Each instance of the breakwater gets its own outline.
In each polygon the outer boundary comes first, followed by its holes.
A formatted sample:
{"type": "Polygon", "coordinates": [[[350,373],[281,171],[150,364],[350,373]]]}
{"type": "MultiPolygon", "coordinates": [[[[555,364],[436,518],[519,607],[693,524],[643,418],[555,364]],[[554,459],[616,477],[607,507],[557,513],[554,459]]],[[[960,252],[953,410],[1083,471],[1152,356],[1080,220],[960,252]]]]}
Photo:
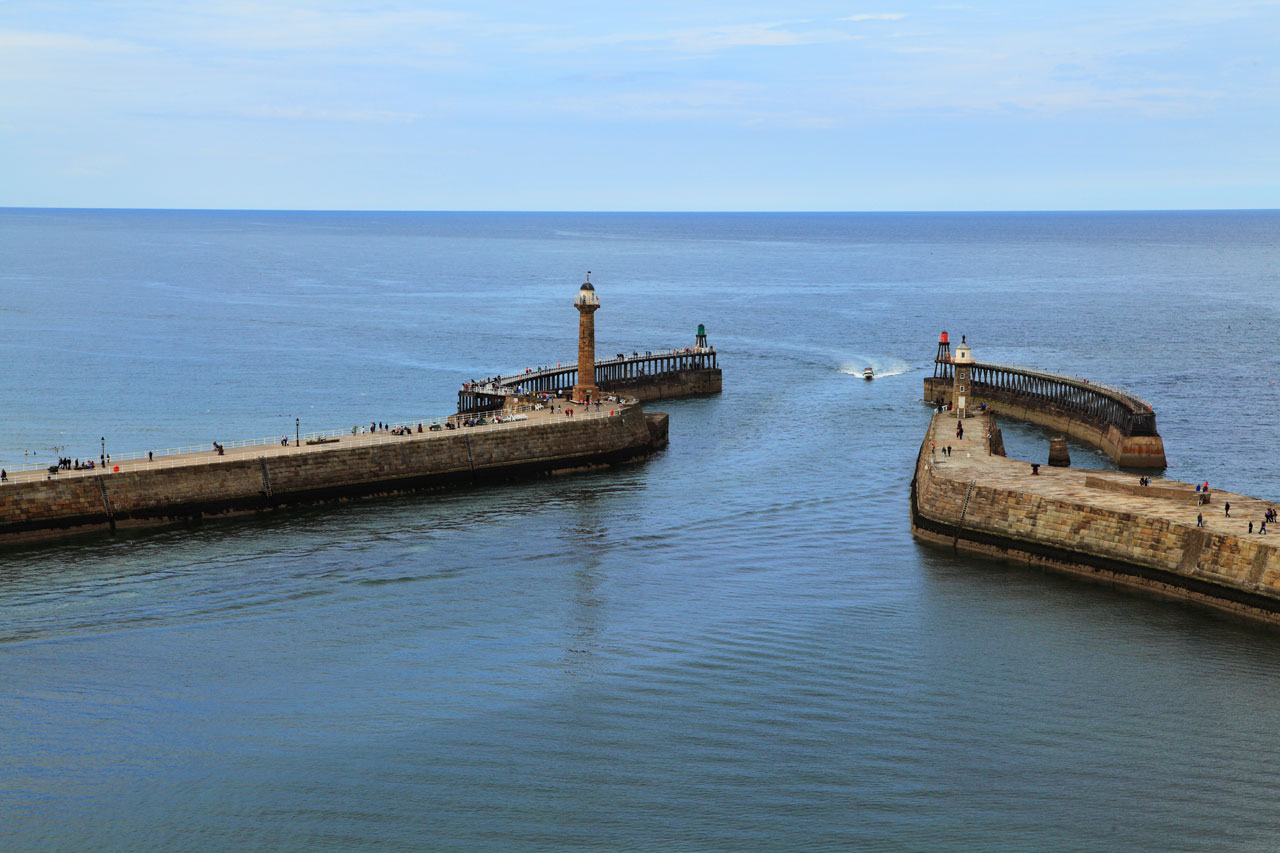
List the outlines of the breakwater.
{"type": "MultiPolygon", "coordinates": [[[[985,404],[998,407],[1000,413],[1056,430],[1100,449],[1122,467],[1163,468],[1166,464],[1163,442],[1156,429],[1155,413],[1149,404],[1124,390],[1079,379],[1026,368],[972,361],[958,367],[967,372],[965,394],[970,408],[985,404]]],[[[924,379],[924,400],[951,405],[955,398],[957,364],[952,361],[949,351],[941,349],[935,363],[935,375],[924,379]]]]}
{"type": "Polygon", "coordinates": [[[1041,467],[1036,474],[1030,464],[1005,458],[994,415],[982,414],[964,420],[964,437],[956,436],[957,419],[948,411],[934,414],[918,455],[910,495],[912,531],[918,538],[945,547],[1000,558],[1194,602],[1266,622],[1280,625],[1280,538],[1257,533],[1257,526],[1272,503],[1228,492],[1197,493],[1193,484],[1158,479],[1143,487],[1134,476],[1116,472],[1041,467]],[[950,456],[940,450],[950,445],[950,456]]]}
{"type": "Polygon", "coordinates": [[[571,417],[538,411],[528,419],[480,429],[467,428],[385,436],[385,440],[335,441],[324,445],[274,449],[268,456],[258,447],[219,456],[209,452],[165,460],[162,466],[139,461],[116,471],[69,472],[11,481],[0,488],[0,543],[54,538],[74,533],[190,521],[212,516],[267,511],[284,507],[407,491],[463,486],[614,465],[642,459],[667,444],[667,415],[645,412],[637,405],[625,405],[614,411],[571,417]]]}

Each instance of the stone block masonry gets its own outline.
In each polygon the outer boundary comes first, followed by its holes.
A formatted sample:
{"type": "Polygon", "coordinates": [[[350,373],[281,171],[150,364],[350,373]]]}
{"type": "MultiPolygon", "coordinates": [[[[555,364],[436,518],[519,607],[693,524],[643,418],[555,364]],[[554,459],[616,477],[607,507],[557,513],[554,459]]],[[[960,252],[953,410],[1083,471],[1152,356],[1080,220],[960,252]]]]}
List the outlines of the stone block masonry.
{"type": "Polygon", "coordinates": [[[650,377],[637,377],[601,383],[602,389],[644,402],[717,394],[722,392],[722,372],[720,368],[692,368],[650,377]]]}
{"type": "Polygon", "coordinates": [[[66,475],[60,478],[9,483],[0,488],[0,543],[47,539],[82,532],[173,523],[235,513],[260,512],[282,507],[414,490],[461,486],[607,466],[642,459],[666,443],[667,416],[627,405],[614,416],[542,419],[491,431],[463,429],[441,433],[424,433],[356,447],[340,444],[293,453],[262,456],[245,453],[213,461],[206,456],[177,467],[127,469],[121,472],[66,475]]]}
{"type": "Polygon", "coordinates": [[[1124,473],[1043,467],[1034,475],[1029,463],[1010,460],[991,452],[987,442],[998,436],[998,430],[982,428],[991,415],[966,420],[965,439],[954,438],[955,419],[944,413],[935,415],[918,457],[911,489],[912,530],[916,537],[936,544],[1186,600],[1272,624],[1280,624],[1280,537],[1248,532],[1248,521],[1258,524],[1271,503],[1242,495],[1214,491],[1212,505],[1197,505],[1193,485],[1155,478],[1151,487],[1138,486],[1136,477],[1124,473]],[[950,457],[930,453],[930,441],[953,446],[950,457]],[[1233,517],[1226,517],[1220,507],[1229,500],[1233,517]]]}

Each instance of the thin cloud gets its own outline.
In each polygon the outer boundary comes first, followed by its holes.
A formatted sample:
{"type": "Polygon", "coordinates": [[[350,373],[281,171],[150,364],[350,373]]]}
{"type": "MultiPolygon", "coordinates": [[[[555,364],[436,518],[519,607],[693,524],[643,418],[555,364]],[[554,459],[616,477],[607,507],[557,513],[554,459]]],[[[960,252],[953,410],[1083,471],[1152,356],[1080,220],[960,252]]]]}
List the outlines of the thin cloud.
{"type": "Polygon", "coordinates": [[[307,51],[362,47],[384,46],[390,41],[412,40],[420,46],[440,51],[442,45],[436,37],[440,30],[460,23],[466,16],[458,12],[425,10],[403,11],[338,12],[280,7],[260,7],[255,4],[231,3],[191,16],[199,25],[192,30],[197,40],[225,48],[256,51],[307,51]]]}
{"type": "Polygon", "coordinates": [[[857,22],[866,21],[892,21],[901,20],[907,16],[903,13],[864,13],[849,16],[837,19],[843,21],[857,22]]]}
{"type": "Polygon", "coordinates": [[[860,37],[830,29],[803,30],[794,28],[797,22],[767,22],[659,32],[619,34],[580,39],[548,41],[541,46],[545,50],[558,50],[618,46],[629,46],[645,50],[673,52],[696,55],[708,55],[735,48],[752,47],[789,47],[852,41],[860,37]]]}
{"type": "Polygon", "coordinates": [[[120,39],[87,37],[71,34],[12,30],[0,30],[0,52],[23,51],[87,53],[134,54],[146,52],[146,48],[120,39]]]}
{"type": "Polygon", "coordinates": [[[370,109],[354,109],[350,110],[288,106],[263,106],[238,109],[196,111],[178,111],[163,113],[140,114],[155,118],[201,119],[224,120],[228,119],[274,121],[372,123],[383,124],[405,124],[413,122],[423,117],[417,113],[370,109]]]}

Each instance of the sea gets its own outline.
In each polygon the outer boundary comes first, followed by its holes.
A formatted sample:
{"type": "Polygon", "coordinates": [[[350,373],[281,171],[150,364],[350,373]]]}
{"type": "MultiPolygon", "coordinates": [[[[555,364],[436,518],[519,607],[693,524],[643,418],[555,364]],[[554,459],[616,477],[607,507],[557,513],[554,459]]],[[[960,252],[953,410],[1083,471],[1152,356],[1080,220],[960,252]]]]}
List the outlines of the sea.
{"type": "MultiPolygon", "coordinates": [[[[648,461],[611,470],[504,485],[388,498],[0,550],[0,850],[1200,851],[1280,849],[1280,633],[1197,608],[926,545],[910,536],[908,483],[930,411],[921,398],[942,331],[971,345],[976,358],[1039,368],[1124,387],[1153,404],[1174,478],[1280,500],[1280,212],[773,214],[430,213],[52,210],[0,209],[0,466],[94,457],[452,413],[460,383],[576,359],[577,316],[572,300],[588,271],[599,296],[597,354],[689,347],[702,323],[724,369],[722,394],[649,405],[670,414],[671,446],[648,461]]],[[[1005,420],[1009,455],[1044,462],[1049,433],[1005,420]]],[[[1073,465],[1108,468],[1109,459],[1073,443],[1073,465]]]]}

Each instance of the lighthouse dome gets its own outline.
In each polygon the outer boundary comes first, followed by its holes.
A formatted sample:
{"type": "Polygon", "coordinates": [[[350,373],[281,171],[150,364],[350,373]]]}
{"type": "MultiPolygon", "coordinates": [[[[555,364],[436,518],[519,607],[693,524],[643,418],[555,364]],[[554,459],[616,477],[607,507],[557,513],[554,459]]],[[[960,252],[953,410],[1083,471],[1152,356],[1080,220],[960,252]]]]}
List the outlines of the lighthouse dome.
{"type": "Polygon", "coordinates": [[[599,305],[599,298],[592,283],[590,282],[588,273],[588,279],[581,285],[575,300],[575,305],[599,305]]]}

